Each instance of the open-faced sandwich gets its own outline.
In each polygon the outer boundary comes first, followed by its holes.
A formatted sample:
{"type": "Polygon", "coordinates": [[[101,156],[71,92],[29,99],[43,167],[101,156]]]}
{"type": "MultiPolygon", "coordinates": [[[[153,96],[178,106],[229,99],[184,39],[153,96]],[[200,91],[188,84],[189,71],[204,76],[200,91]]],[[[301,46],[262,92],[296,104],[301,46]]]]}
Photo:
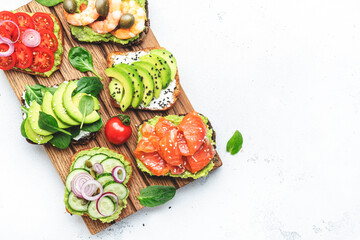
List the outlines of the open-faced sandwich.
{"type": "Polygon", "coordinates": [[[97,96],[103,86],[98,77],[84,77],[80,79],[68,82],[64,82],[58,86],[50,87],[46,87],[42,85],[36,85],[32,86],[26,85],[26,89],[22,95],[24,118],[21,128],[21,132],[24,137],[31,142],[37,144],[44,144],[49,142],[54,146],[62,149],[67,148],[71,141],[82,144],[86,143],[96,132],[100,130],[103,124],[100,114],[98,112],[100,105],[97,96]]]}
{"type": "Polygon", "coordinates": [[[129,194],[129,190],[126,184],[129,182],[132,171],[129,161],[121,154],[106,148],[92,148],[94,149],[83,150],[75,154],[72,158],[72,164],[70,170],[65,182],[65,193],[64,200],[67,211],[72,214],[89,216],[92,220],[99,220],[104,223],[108,223],[118,219],[121,212],[127,205],[127,198],[129,194]]]}
{"type": "Polygon", "coordinates": [[[39,12],[35,13],[1,11],[0,14],[0,69],[7,70],[11,69],[34,75],[48,77],[53,73],[60,68],[63,54],[63,35],[61,26],[59,21],[53,14],[39,12]]]}
{"type": "Polygon", "coordinates": [[[215,148],[215,134],[207,118],[194,111],[184,116],[170,115],[163,117],[158,116],[147,121],[139,126],[138,137],[138,144],[134,152],[137,162],[138,167],[143,171],[151,175],[177,177],[186,178],[190,177],[196,179],[207,175],[214,167],[213,159],[216,153],[215,148]]]}
{"type": "Polygon", "coordinates": [[[148,10],[146,0],[64,0],[63,4],[65,17],[71,28],[71,33],[74,38],[82,42],[113,42],[121,44],[125,46],[129,46],[137,44],[145,37],[149,29],[148,10]]]}
{"type": "Polygon", "coordinates": [[[112,97],[112,105],[120,108],[124,111],[129,108],[157,111],[163,111],[171,108],[177,99],[180,93],[179,77],[178,72],[177,63],[173,55],[167,50],[163,48],[153,48],[132,52],[113,52],[108,55],[108,68],[105,73],[112,79],[109,85],[110,96],[112,97]]]}

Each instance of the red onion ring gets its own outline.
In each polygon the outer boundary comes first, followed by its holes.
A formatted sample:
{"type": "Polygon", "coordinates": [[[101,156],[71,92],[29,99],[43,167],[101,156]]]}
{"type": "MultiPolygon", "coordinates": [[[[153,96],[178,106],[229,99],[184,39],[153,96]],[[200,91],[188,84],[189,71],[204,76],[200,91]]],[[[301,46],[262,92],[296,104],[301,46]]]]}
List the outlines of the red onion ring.
{"type": "Polygon", "coordinates": [[[112,173],[112,175],[115,181],[119,183],[123,183],[125,180],[126,176],[126,172],[124,168],[120,166],[115,166],[117,167],[113,168],[112,173]],[[119,178],[118,173],[120,171],[121,171],[123,176],[122,177],[121,179],[119,178]]]}
{"type": "MultiPolygon", "coordinates": [[[[83,196],[81,192],[82,187],[87,181],[94,180],[94,178],[89,174],[85,172],[81,172],[74,176],[73,180],[71,182],[71,191],[78,197],[83,198],[83,196]]],[[[93,190],[94,191],[97,189],[93,190]]]]}
{"type": "Polygon", "coordinates": [[[96,203],[96,206],[97,210],[102,216],[107,217],[112,215],[116,212],[118,208],[119,202],[118,198],[116,194],[111,192],[107,192],[103,194],[98,199],[96,203]],[[105,215],[100,211],[99,204],[102,198],[107,197],[105,196],[110,196],[114,198],[116,201],[116,207],[114,211],[110,214],[109,215],[105,215]]]}
{"type": "Polygon", "coordinates": [[[41,37],[39,32],[33,29],[28,29],[24,31],[22,37],[22,43],[28,47],[32,47],[31,48],[39,46],[39,45],[41,41],[41,37]]]}
{"type": "Polygon", "coordinates": [[[0,52],[0,57],[7,57],[13,54],[14,50],[14,44],[10,43],[0,40],[0,44],[5,44],[9,46],[9,49],[5,52],[0,52]]]}
{"type": "Polygon", "coordinates": [[[89,201],[97,200],[102,194],[103,192],[103,188],[100,182],[99,182],[95,180],[90,180],[86,182],[85,182],[83,186],[81,188],[81,193],[83,198],[89,201]],[[92,196],[95,192],[97,188],[100,190],[100,193],[94,196],[92,196]],[[93,187],[91,186],[95,186],[95,188],[93,187]]]}
{"type": "Polygon", "coordinates": [[[102,174],[104,171],[104,170],[103,166],[99,163],[95,163],[93,166],[94,172],[95,170],[98,174],[102,174]]]}
{"type": "Polygon", "coordinates": [[[0,35],[0,39],[7,43],[9,43],[13,44],[17,42],[19,40],[20,36],[20,30],[18,25],[14,22],[10,20],[4,20],[0,22],[0,26],[3,25],[3,24],[9,22],[7,23],[11,23],[15,25],[18,31],[18,37],[15,41],[11,41],[13,40],[7,38],[0,35]]]}

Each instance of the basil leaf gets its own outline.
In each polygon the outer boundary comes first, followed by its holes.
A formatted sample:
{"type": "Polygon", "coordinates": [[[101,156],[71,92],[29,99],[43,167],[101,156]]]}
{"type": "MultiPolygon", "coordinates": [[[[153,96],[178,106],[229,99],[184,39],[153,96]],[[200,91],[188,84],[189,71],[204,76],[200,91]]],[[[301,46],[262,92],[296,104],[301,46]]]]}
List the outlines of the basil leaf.
{"type": "Polygon", "coordinates": [[[71,133],[68,132],[60,128],[59,127],[56,119],[52,116],[43,112],[40,112],[38,124],[41,129],[46,130],[50,132],[61,132],[63,133],[71,136],[71,133]]]}
{"type": "Polygon", "coordinates": [[[62,0],[34,0],[37,2],[47,7],[51,7],[56,5],[64,1],[62,0]]]}
{"type": "Polygon", "coordinates": [[[89,115],[94,109],[94,101],[92,97],[87,95],[85,95],[80,99],[79,106],[79,110],[82,114],[83,116],[81,124],[80,129],[82,129],[84,121],[87,115],[89,115]]]}
{"type": "Polygon", "coordinates": [[[77,83],[77,88],[74,90],[73,95],[75,95],[78,93],[84,93],[89,94],[95,97],[96,97],[103,88],[103,84],[101,82],[98,77],[83,77],[79,79],[77,83]]]}
{"type": "Polygon", "coordinates": [[[141,189],[140,194],[141,195],[136,197],[139,199],[141,205],[149,207],[153,207],[158,206],[165,203],[170,200],[174,197],[176,192],[176,188],[172,186],[151,185],[153,186],[148,186],[147,188],[141,189]]]}
{"type": "Polygon", "coordinates": [[[238,130],[236,130],[232,137],[231,137],[227,143],[226,150],[226,151],[231,153],[231,155],[233,155],[239,152],[242,147],[243,142],[243,138],[241,134],[238,130]]]}
{"type": "Polygon", "coordinates": [[[30,106],[31,102],[35,100],[40,106],[42,103],[44,92],[46,88],[45,86],[37,84],[33,86],[25,85],[26,88],[25,97],[26,104],[30,106]]]}
{"type": "Polygon", "coordinates": [[[26,117],[22,122],[21,127],[21,133],[24,138],[28,138],[26,134],[25,127],[25,123],[27,119],[26,117]]]}
{"type": "Polygon", "coordinates": [[[85,72],[90,71],[92,72],[101,79],[103,78],[94,70],[92,57],[89,51],[84,48],[80,47],[74,47],[70,49],[69,53],[68,58],[73,67],[82,72],[85,72]]]}
{"type": "Polygon", "coordinates": [[[65,149],[70,145],[72,137],[71,136],[71,135],[66,134],[62,132],[57,132],[59,133],[54,134],[52,140],[51,138],[50,142],[53,146],[58,148],[61,149],[65,149]]]}
{"type": "Polygon", "coordinates": [[[102,119],[99,120],[91,124],[85,124],[82,129],[83,131],[90,132],[95,132],[99,131],[102,127],[103,126],[103,122],[102,119]]]}

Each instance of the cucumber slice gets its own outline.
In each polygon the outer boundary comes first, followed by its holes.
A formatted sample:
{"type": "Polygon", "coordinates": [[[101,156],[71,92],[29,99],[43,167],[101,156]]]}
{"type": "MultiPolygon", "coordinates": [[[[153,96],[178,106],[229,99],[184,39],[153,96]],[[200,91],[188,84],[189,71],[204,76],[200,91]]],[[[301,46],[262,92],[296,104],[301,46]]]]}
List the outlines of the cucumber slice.
{"type": "Polygon", "coordinates": [[[93,166],[95,163],[99,163],[107,158],[108,158],[108,156],[104,154],[97,154],[93,156],[88,160],[92,163],[93,166]]]}
{"type": "Polygon", "coordinates": [[[81,168],[86,168],[85,163],[86,159],[87,160],[92,156],[85,155],[83,156],[82,156],[76,159],[71,170],[81,168]]]}
{"type": "Polygon", "coordinates": [[[71,191],[71,182],[75,176],[79,173],[84,172],[88,173],[90,172],[85,169],[81,168],[77,169],[75,169],[70,172],[66,179],[65,184],[65,185],[69,192],[71,191]]]}
{"type": "MultiPolygon", "coordinates": [[[[116,207],[113,201],[108,197],[103,197],[99,203],[99,210],[105,215],[111,214],[115,209],[116,207]]],[[[96,204],[97,201],[92,201],[89,206],[88,209],[88,213],[90,217],[96,219],[102,218],[105,216],[103,216],[97,211],[96,204]]]]}
{"type": "Polygon", "coordinates": [[[107,159],[106,159],[102,161],[101,162],[102,165],[104,169],[104,173],[112,173],[113,168],[117,166],[119,166],[124,167],[123,163],[118,159],[114,158],[109,158],[107,159]]]}
{"type": "Polygon", "coordinates": [[[128,195],[128,191],[127,187],[123,184],[118,183],[114,181],[110,182],[108,182],[104,187],[104,192],[112,192],[116,194],[119,199],[120,200],[121,200],[125,199],[128,195]]]}
{"type": "Polygon", "coordinates": [[[72,192],[69,193],[68,202],[69,206],[74,210],[80,212],[86,212],[88,208],[89,202],[84,199],[79,198],[72,192]]]}
{"type": "Polygon", "coordinates": [[[104,173],[100,175],[95,179],[102,184],[103,187],[105,184],[109,182],[114,181],[114,179],[111,173],[104,173]]]}

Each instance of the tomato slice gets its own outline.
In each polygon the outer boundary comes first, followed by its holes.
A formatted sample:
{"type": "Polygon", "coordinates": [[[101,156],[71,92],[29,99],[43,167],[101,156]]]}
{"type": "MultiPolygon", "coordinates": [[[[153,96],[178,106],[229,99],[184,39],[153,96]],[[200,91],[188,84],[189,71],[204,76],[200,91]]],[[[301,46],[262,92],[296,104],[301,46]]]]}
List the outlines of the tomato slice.
{"type": "Polygon", "coordinates": [[[32,50],[28,47],[21,43],[17,43],[13,46],[15,46],[15,50],[14,51],[16,55],[17,61],[15,66],[19,68],[24,69],[30,67],[33,61],[33,55],[32,50]]]}
{"type": "Polygon", "coordinates": [[[41,37],[41,41],[39,47],[47,48],[48,49],[52,51],[52,52],[56,52],[56,51],[58,47],[58,41],[56,37],[53,32],[51,32],[47,30],[44,29],[39,31],[41,37]]]}
{"type": "MultiPolygon", "coordinates": [[[[14,13],[7,11],[1,11],[0,14],[0,21],[6,20],[10,20],[14,22],[18,25],[18,21],[14,13]]],[[[5,27],[1,30],[3,31],[5,30],[7,32],[11,35],[13,34],[14,30],[17,30],[16,26],[14,24],[10,23],[5,23],[0,26],[4,26],[5,27]]]]}
{"type": "Polygon", "coordinates": [[[24,27],[34,29],[34,22],[32,18],[29,14],[22,12],[19,12],[15,13],[15,15],[18,21],[19,25],[19,27],[24,27]]]}
{"type": "Polygon", "coordinates": [[[13,34],[12,39],[14,40],[18,39],[19,40],[15,43],[22,43],[22,36],[24,32],[25,31],[29,28],[26,27],[19,27],[20,33],[19,39],[18,36],[18,31],[15,31],[17,32],[13,34]]]}
{"type": "Polygon", "coordinates": [[[33,49],[33,62],[31,66],[30,67],[31,70],[35,72],[46,72],[52,69],[52,68],[54,64],[54,53],[49,50],[45,48],[38,47],[33,49]]]}
{"type": "MultiPolygon", "coordinates": [[[[5,70],[9,70],[13,68],[15,66],[16,62],[16,56],[17,55],[13,54],[7,57],[0,57],[0,69],[5,70]]],[[[4,52],[8,50],[9,48],[9,46],[5,44],[0,44],[0,52],[4,52]]]]}
{"type": "Polygon", "coordinates": [[[50,30],[48,31],[53,32],[54,28],[54,22],[50,15],[45,13],[38,12],[33,15],[32,18],[34,22],[35,28],[38,32],[39,31],[43,29],[50,30]]]}

